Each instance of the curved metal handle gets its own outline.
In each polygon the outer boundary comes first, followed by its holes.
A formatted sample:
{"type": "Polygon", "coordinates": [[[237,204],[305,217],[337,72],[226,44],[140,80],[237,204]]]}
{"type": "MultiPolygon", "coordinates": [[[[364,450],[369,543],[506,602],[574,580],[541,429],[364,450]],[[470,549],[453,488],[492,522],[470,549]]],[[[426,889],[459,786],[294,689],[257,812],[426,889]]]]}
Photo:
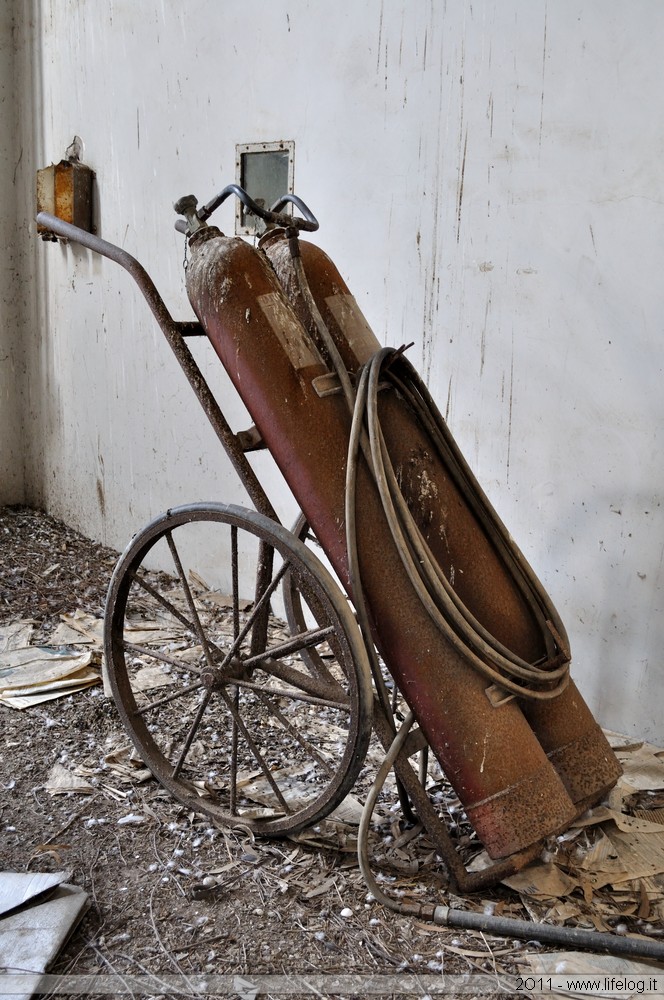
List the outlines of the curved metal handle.
{"type": "Polygon", "coordinates": [[[294,195],[285,194],[268,210],[258,205],[243,188],[235,184],[229,184],[201,208],[196,210],[196,200],[192,201],[193,196],[184,196],[174,206],[177,213],[186,215],[187,221],[179,220],[174,225],[179,232],[191,233],[196,223],[204,223],[217,208],[231,195],[235,195],[252,214],[274,225],[312,232],[319,228],[319,223],[311,211],[301,199],[294,195]],[[301,217],[284,214],[282,210],[287,203],[293,204],[301,213],[301,217]]]}

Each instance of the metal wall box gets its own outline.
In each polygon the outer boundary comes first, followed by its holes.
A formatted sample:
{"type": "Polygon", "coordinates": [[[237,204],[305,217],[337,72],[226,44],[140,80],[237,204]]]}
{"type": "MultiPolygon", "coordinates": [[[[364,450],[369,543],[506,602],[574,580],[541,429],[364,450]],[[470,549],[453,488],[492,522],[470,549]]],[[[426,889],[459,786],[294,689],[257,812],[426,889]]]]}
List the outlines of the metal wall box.
{"type": "MultiPolygon", "coordinates": [[[[259,206],[270,209],[281,196],[294,193],[294,141],[283,141],[236,145],[236,181],[259,206]]],[[[248,212],[239,200],[236,207],[236,224],[235,231],[237,235],[260,235],[265,229],[265,223],[248,212]]]]}
{"type": "MultiPolygon", "coordinates": [[[[41,169],[37,173],[37,202],[38,212],[47,212],[88,232],[93,232],[92,209],[92,185],[94,173],[89,167],[75,159],[63,159],[57,164],[41,169]]],[[[44,239],[51,240],[56,238],[47,230],[38,226],[38,232],[44,239]]]]}

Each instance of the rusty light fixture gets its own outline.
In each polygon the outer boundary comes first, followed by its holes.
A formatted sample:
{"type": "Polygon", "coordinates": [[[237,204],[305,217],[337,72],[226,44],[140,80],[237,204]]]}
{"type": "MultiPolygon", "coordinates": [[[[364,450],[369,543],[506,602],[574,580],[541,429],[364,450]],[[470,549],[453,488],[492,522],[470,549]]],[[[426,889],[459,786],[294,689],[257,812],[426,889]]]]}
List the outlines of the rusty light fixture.
{"type": "MultiPolygon", "coordinates": [[[[92,190],[94,174],[91,168],[80,161],[83,144],[79,137],[75,136],[61,161],[37,171],[36,190],[38,212],[46,212],[87,232],[94,233],[92,205],[92,190]]],[[[38,224],[38,234],[45,240],[58,240],[51,231],[38,224]]]]}

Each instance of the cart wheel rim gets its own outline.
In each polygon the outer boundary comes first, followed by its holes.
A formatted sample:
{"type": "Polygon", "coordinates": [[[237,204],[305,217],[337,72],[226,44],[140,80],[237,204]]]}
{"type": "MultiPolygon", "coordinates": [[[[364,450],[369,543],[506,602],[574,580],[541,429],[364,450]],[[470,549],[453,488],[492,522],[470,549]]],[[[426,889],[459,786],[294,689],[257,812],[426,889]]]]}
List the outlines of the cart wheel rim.
{"type": "Polygon", "coordinates": [[[366,651],[357,624],[340,589],[314,554],[288,530],[257,512],[222,504],[197,504],[168,510],[136,535],[118,562],[110,585],[105,617],[105,654],[110,683],[120,716],[140,755],[157,779],[183,804],[227,824],[269,834],[293,833],[327,816],[350,791],[365,756],[371,732],[372,690],[366,651]],[[267,616],[286,575],[309,619],[286,629],[267,616]],[[194,564],[203,543],[203,557],[229,580],[230,606],[222,607],[218,590],[204,590],[194,564]],[[246,549],[252,550],[253,602],[246,608],[240,600],[246,581],[246,549]],[[141,630],[141,614],[159,621],[163,629],[141,630]],[[220,566],[225,552],[228,567],[220,566]]]}

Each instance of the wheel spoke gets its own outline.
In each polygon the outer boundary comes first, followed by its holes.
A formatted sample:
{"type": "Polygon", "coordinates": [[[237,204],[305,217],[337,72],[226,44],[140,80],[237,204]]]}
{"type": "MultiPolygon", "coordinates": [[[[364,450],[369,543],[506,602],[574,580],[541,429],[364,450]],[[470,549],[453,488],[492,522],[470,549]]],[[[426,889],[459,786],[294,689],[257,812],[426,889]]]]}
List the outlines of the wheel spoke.
{"type": "Polygon", "coordinates": [[[163,651],[145,647],[125,640],[123,644],[125,650],[136,655],[154,659],[176,667],[186,673],[202,673],[201,669],[194,665],[183,661],[172,655],[163,651]]]}
{"type": "Polygon", "coordinates": [[[183,588],[188,606],[195,623],[195,632],[203,649],[208,666],[212,667],[213,664],[210,650],[205,632],[202,627],[199,615],[195,605],[189,584],[181,562],[179,554],[172,536],[172,532],[167,532],[166,538],[181,584],[183,588]]]}
{"type": "MultiPolygon", "coordinates": [[[[234,714],[232,719],[231,740],[231,752],[230,775],[231,784],[229,794],[229,799],[230,811],[234,816],[237,812],[237,785],[238,763],[238,727],[234,714]]],[[[233,702],[236,712],[239,705],[239,692],[236,686],[233,695],[233,702]]]]}
{"type": "Polygon", "coordinates": [[[260,654],[248,657],[244,662],[246,666],[260,665],[262,661],[277,658],[299,652],[303,649],[319,644],[334,632],[334,626],[329,626],[321,629],[312,629],[304,633],[299,634],[289,640],[271,647],[260,654]]]}
{"type": "Polygon", "coordinates": [[[327,774],[333,774],[333,769],[329,763],[309,741],[304,738],[283,714],[280,710],[264,692],[260,692],[259,698],[269,711],[281,724],[285,728],[301,747],[307,751],[323,768],[327,774]]]}
{"type": "MultiPolygon", "coordinates": [[[[196,625],[189,620],[178,608],[155,588],[144,579],[135,574],[133,581],[142,588],[186,627],[192,634],[197,634],[196,625]]],[[[224,650],[213,642],[208,639],[210,650],[222,657],[226,655],[224,650]]],[[[126,648],[131,648],[132,643],[126,643],[126,648]]]]}
{"type": "MultiPolygon", "coordinates": [[[[247,667],[258,667],[292,684],[296,687],[322,698],[334,699],[340,704],[347,703],[347,697],[342,687],[328,670],[305,673],[282,662],[280,657],[291,655],[310,649],[323,642],[334,633],[334,626],[307,630],[282,643],[270,647],[260,654],[248,657],[244,662],[247,667]]],[[[304,662],[309,666],[309,661],[304,662]]]]}
{"type": "Polygon", "coordinates": [[[148,713],[175,701],[195,691],[200,690],[202,686],[200,682],[198,682],[187,686],[172,693],[135,710],[134,714],[138,716],[148,715],[148,713]]]}
{"type": "Polygon", "coordinates": [[[243,736],[255,759],[283,808],[286,813],[291,811],[269,767],[252,736],[248,731],[242,719],[231,698],[226,691],[222,690],[220,693],[227,705],[240,732],[243,736]]]}
{"type": "Polygon", "coordinates": [[[330,685],[322,683],[308,673],[277,660],[269,658],[261,662],[261,668],[266,672],[290,684],[295,688],[320,698],[343,704],[347,703],[347,696],[343,688],[337,684],[330,685]]]}
{"type": "Polygon", "coordinates": [[[220,665],[220,669],[226,667],[233,657],[239,653],[242,643],[250,631],[259,615],[280,583],[282,578],[288,567],[284,564],[254,607],[243,627],[234,641],[229,651],[225,656],[220,665]]]}
{"type": "Polygon", "coordinates": [[[195,632],[195,626],[175,605],[164,596],[143,577],[135,574],[132,581],[143,589],[154,599],[166,609],[169,613],[183,624],[190,632],[195,632]]]}
{"type": "Polygon", "coordinates": [[[308,694],[297,688],[276,688],[245,680],[236,680],[232,682],[239,688],[269,694],[274,696],[288,699],[294,702],[300,702],[312,705],[334,709],[347,714],[351,711],[351,702],[349,697],[344,694],[344,701],[339,701],[308,694]]]}
{"type": "Polygon", "coordinates": [[[194,738],[198,730],[211,698],[212,692],[207,690],[200,704],[194,720],[189,730],[179,757],[172,772],[172,779],[178,776],[187,756],[194,738]]]}

